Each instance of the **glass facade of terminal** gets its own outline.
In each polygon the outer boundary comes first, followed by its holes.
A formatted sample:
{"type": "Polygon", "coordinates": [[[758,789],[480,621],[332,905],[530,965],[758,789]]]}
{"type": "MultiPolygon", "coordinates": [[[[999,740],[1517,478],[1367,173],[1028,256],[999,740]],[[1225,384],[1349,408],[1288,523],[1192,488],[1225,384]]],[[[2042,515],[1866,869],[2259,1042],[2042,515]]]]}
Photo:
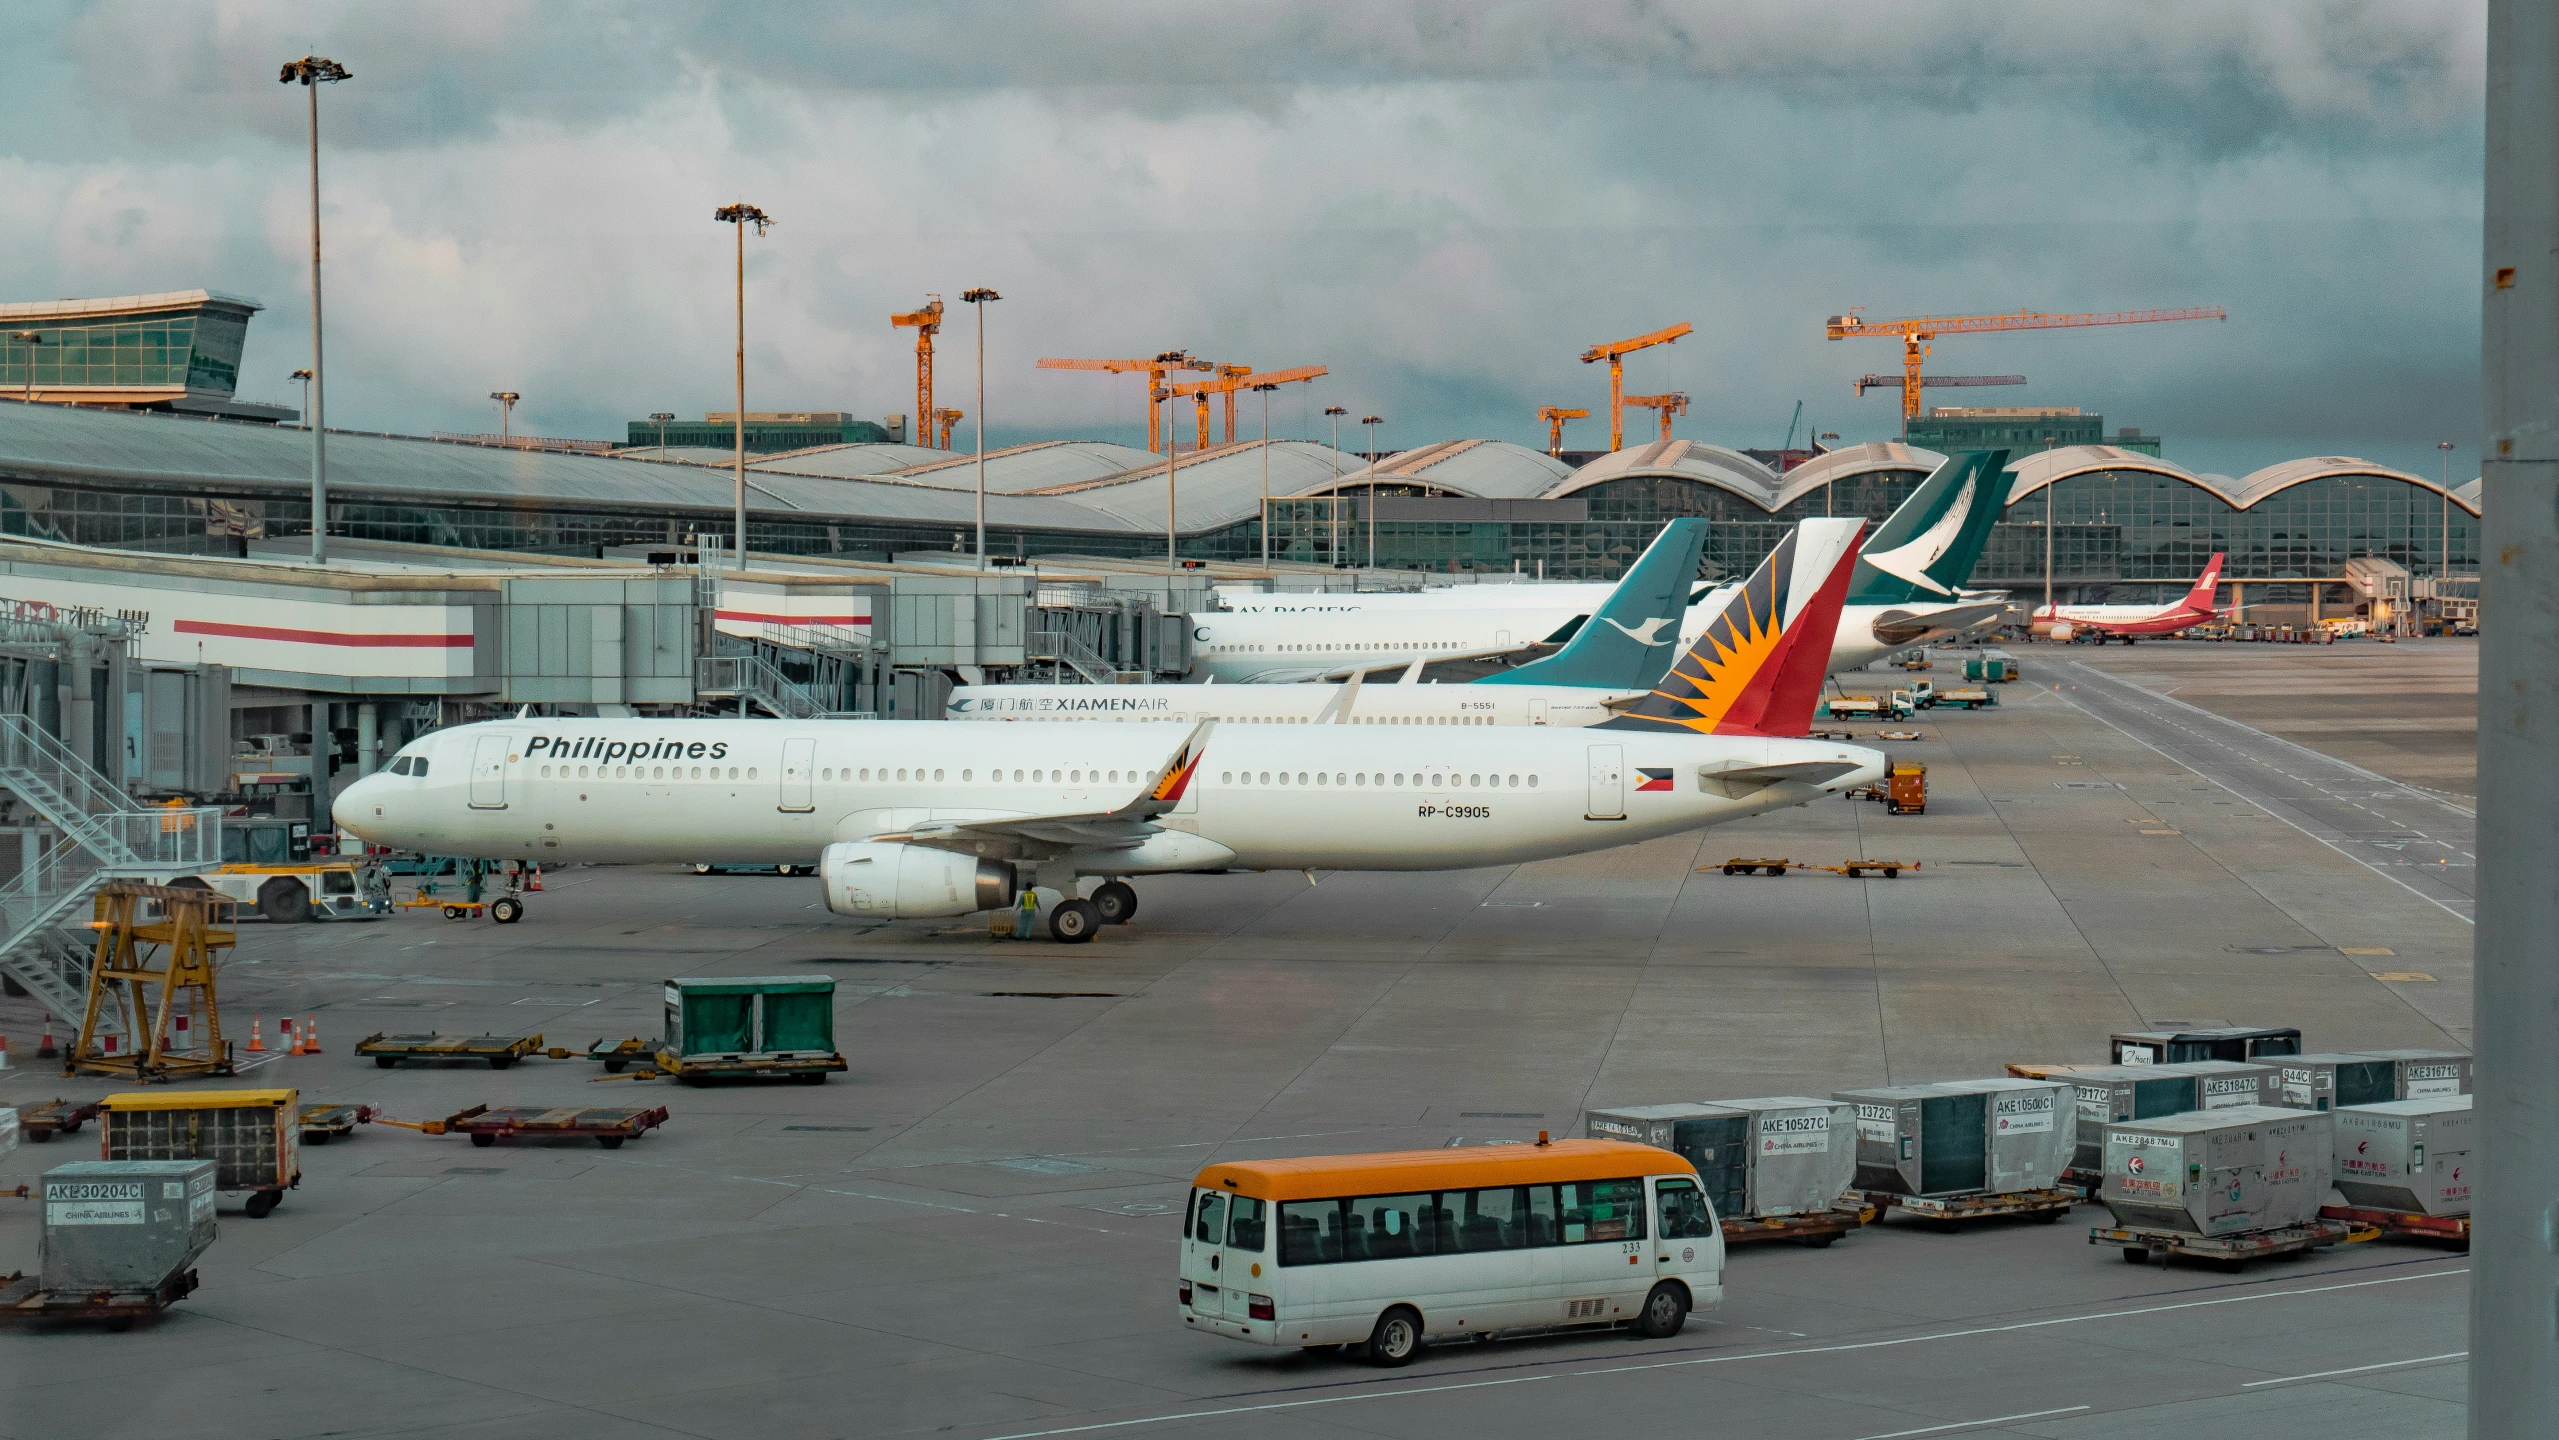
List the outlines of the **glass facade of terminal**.
{"type": "Polygon", "coordinates": [[[41,319],[10,321],[6,332],[31,331],[41,337],[35,344],[0,338],[0,389],[94,387],[170,389],[183,388],[229,396],[235,391],[247,324],[247,316],[187,307],[159,313],[118,316],[93,322],[41,319]]]}
{"type": "MultiPolygon", "coordinates": [[[[2458,505],[2446,506],[2439,492],[2388,477],[2348,475],[2303,481],[2238,511],[2207,490],[2171,476],[2135,471],[2101,471],[2067,477],[2055,485],[2052,575],[2073,601],[2102,602],[2120,582],[2124,601],[2146,601],[2161,592],[2163,582],[2192,581],[2215,551],[2226,552],[2225,576],[2242,581],[2339,577],[2350,558],[2385,557],[2418,575],[2476,573],[2479,564],[2478,519],[2458,505]]],[[[2038,588],[2045,572],[2045,489],[2012,504],[1975,574],[1976,586],[2038,588]]]]}

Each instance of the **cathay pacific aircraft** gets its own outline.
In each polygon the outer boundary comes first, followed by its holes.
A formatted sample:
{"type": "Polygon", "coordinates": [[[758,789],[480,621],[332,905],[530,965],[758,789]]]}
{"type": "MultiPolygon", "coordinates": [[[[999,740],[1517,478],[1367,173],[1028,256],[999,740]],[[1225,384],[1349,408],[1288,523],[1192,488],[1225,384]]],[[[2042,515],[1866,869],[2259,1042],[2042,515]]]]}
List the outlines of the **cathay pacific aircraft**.
{"type": "Polygon", "coordinates": [[[1511,864],[1622,846],[1778,809],[1878,777],[1884,757],[1868,748],[1804,737],[1822,684],[1824,646],[1848,583],[1849,566],[1800,554],[1791,534],[1661,683],[1623,715],[1578,731],[1516,727],[1317,727],[1210,721],[998,727],[937,722],[532,718],[471,724],[425,735],[336,800],[336,823],[369,842],[438,854],[558,862],[676,862],[712,853],[743,863],[818,863],[829,909],[869,923],[960,916],[1011,904],[1026,885],[1059,893],[1048,920],[1053,939],[1078,943],[1136,912],[1131,875],[1234,869],[1440,870],[1511,864]]]}
{"type": "MultiPolygon", "coordinates": [[[[1858,668],[1898,651],[1949,639],[1995,619],[2008,608],[2004,600],[1964,594],[1964,588],[2004,510],[2006,450],[1958,453],[1939,466],[1869,537],[1827,662],[1833,672],[1858,668]]],[[[1419,616],[1476,610],[1502,616],[1505,627],[1559,631],[1606,601],[1612,587],[1599,583],[1462,586],[1411,592],[1359,594],[1233,594],[1224,603],[1237,614],[1289,618],[1323,631],[1324,643],[1337,645],[1360,629],[1355,617],[1368,615],[1372,626],[1420,624],[1419,616]]],[[[1700,587],[1694,591],[1681,638],[1692,641],[1732,589],[1700,587]]],[[[1219,679],[1334,679],[1349,669],[1255,672],[1251,666],[1228,663],[1212,671],[1219,679]]]]}

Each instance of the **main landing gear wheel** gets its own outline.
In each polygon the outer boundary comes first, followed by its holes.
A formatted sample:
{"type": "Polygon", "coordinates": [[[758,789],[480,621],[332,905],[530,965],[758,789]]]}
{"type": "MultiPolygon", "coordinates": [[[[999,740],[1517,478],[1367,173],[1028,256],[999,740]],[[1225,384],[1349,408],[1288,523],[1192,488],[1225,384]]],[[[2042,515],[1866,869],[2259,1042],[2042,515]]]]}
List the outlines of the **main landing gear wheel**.
{"type": "Polygon", "coordinates": [[[1128,923],[1138,909],[1138,897],[1132,887],[1123,882],[1114,880],[1104,883],[1088,898],[1105,924],[1119,925],[1128,923]]]}
{"type": "Polygon", "coordinates": [[[498,924],[512,924],[520,920],[525,912],[523,902],[511,896],[498,898],[490,907],[491,918],[498,924]]]}
{"type": "Polygon", "coordinates": [[[1049,929],[1052,938],[1061,943],[1074,944],[1089,943],[1104,922],[1094,902],[1082,899],[1067,899],[1053,907],[1049,919],[1049,929]]]}

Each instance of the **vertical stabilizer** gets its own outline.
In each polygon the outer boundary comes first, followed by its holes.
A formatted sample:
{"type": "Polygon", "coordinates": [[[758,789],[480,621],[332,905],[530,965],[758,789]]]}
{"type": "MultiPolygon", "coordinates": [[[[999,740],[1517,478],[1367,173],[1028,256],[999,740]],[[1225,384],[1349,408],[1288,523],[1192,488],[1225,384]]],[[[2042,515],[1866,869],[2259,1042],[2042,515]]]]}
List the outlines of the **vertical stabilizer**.
{"type": "Polygon", "coordinates": [[[1595,728],[1798,736],[1809,730],[1859,551],[1863,520],[1826,518],[1802,521],[1731,596],[1697,641],[1645,699],[1628,712],[1595,728]]]}
{"type": "Polygon", "coordinates": [[[1478,684],[1525,684],[1582,687],[1623,691],[1646,689],[1659,682],[1679,652],[1680,633],[1710,523],[1697,517],[1670,520],[1647,549],[1632,563],[1610,596],[1555,654],[1472,682],[1478,684]]]}
{"type": "Polygon", "coordinates": [[[2007,449],[1958,453],[1945,461],[1879,526],[1865,546],[1848,603],[1864,605],[1942,604],[1958,599],[2008,502],[2007,449]]]}
{"type": "Polygon", "coordinates": [[[2184,599],[2183,604],[2186,609],[2199,612],[2215,612],[2217,592],[2225,557],[2225,552],[2216,552],[2210,559],[2199,580],[2184,599]]]}

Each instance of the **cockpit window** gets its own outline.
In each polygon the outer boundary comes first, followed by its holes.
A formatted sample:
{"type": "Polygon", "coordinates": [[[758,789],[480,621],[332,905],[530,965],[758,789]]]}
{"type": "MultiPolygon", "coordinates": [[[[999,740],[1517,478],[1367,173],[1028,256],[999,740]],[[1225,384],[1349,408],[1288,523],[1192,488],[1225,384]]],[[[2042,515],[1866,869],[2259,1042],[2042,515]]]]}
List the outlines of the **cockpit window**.
{"type": "Polygon", "coordinates": [[[387,768],[389,773],[397,775],[423,777],[428,772],[428,760],[423,756],[404,755],[394,759],[387,768]]]}

